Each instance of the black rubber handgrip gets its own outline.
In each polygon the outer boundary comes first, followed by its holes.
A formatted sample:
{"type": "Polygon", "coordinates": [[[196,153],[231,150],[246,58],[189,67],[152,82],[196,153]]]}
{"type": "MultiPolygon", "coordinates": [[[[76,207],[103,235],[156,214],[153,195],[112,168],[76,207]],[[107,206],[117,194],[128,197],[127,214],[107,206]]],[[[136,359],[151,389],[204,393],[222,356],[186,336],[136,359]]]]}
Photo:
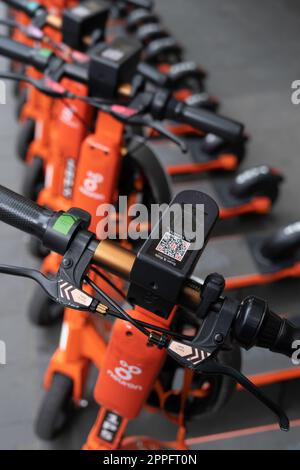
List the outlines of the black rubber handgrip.
{"type": "Polygon", "coordinates": [[[244,126],[240,123],[231,119],[218,115],[213,112],[188,106],[181,102],[175,100],[171,100],[167,109],[167,118],[176,120],[176,121],[187,124],[206,133],[212,133],[230,142],[239,142],[243,139],[244,133],[244,126]]]}
{"type": "Polygon", "coordinates": [[[300,342],[300,329],[291,322],[283,318],[269,310],[267,302],[254,296],[250,296],[241,303],[237,313],[233,331],[235,339],[245,348],[249,349],[255,346],[261,347],[277,353],[291,357],[300,346],[295,344],[296,339],[300,342]]]}
{"type": "Polygon", "coordinates": [[[125,0],[128,4],[133,6],[137,8],[144,8],[142,9],[152,10],[154,4],[153,0],[125,0]]]}
{"type": "Polygon", "coordinates": [[[270,351],[291,357],[296,351],[300,349],[300,328],[297,327],[291,322],[286,319],[280,317],[273,312],[269,311],[260,329],[256,345],[262,347],[269,349],[270,351]],[[297,344],[294,342],[298,340],[297,344]]]}
{"type": "Polygon", "coordinates": [[[42,6],[35,2],[30,2],[27,0],[2,0],[2,2],[9,6],[11,8],[13,8],[19,11],[21,11],[30,17],[34,17],[36,13],[39,9],[42,9],[42,6]]]}
{"type": "Polygon", "coordinates": [[[12,226],[24,232],[42,239],[46,229],[54,213],[53,211],[44,208],[16,193],[0,185],[0,221],[12,226]]]}
{"type": "Polygon", "coordinates": [[[46,49],[35,49],[19,42],[3,36],[0,36],[0,55],[23,63],[26,65],[31,65],[40,71],[43,71],[49,66],[50,60],[53,54],[46,49]]]}

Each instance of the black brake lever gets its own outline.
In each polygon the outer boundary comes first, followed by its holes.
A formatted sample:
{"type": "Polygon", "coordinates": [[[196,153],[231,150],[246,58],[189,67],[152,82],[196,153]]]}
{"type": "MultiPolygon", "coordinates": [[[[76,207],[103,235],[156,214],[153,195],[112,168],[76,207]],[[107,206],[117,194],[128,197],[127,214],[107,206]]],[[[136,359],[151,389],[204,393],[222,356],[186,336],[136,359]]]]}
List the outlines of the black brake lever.
{"type": "Polygon", "coordinates": [[[167,346],[168,353],[177,361],[185,367],[187,367],[197,372],[215,375],[225,375],[232,378],[253,395],[276,415],[281,429],[285,431],[289,431],[289,421],[284,411],[267,397],[247,378],[239,371],[231,367],[218,363],[216,359],[219,351],[225,346],[232,330],[232,326],[235,319],[238,303],[226,297],[222,299],[218,308],[216,308],[216,303],[220,301],[222,292],[225,285],[224,278],[217,274],[211,274],[206,279],[202,287],[202,301],[198,309],[197,317],[202,319],[202,323],[196,336],[190,341],[179,342],[172,339],[167,346]]]}
{"type": "Polygon", "coordinates": [[[99,108],[110,113],[114,117],[121,122],[128,125],[137,126],[149,127],[156,131],[179,146],[182,152],[185,153],[189,150],[185,142],[163,126],[159,123],[151,120],[148,116],[142,116],[143,111],[146,111],[146,107],[142,107],[135,109],[134,108],[120,107],[120,110],[116,111],[111,106],[100,105],[99,108]],[[132,109],[132,115],[128,114],[128,110],[132,109]],[[122,108],[124,109],[124,113],[122,112],[122,108]]]}
{"type": "Polygon", "coordinates": [[[160,124],[156,122],[152,122],[150,121],[148,125],[148,126],[157,131],[157,132],[173,142],[180,147],[180,148],[183,153],[187,153],[188,149],[187,145],[184,140],[181,139],[174,134],[170,131],[160,124]]]}
{"type": "Polygon", "coordinates": [[[40,92],[52,98],[56,99],[64,99],[68,98],[70,99],[75,98],[75,95],[65,89],[58,83],[52,80],[47,77],[45,77],[40,80],[34,79],[28,76],[22,74],[11,72],[0,72],[0,78],[6,80],[4,79],[10,80],[24,82],[29,84],[36,88],[40,92]]]}
{"type": "Polygon", "coordinates": [[[0,265],[0,273],[31,279],[38,283],[52,300],[60,304],[65,308],[69,308],[77,310],[92,312],[96,311],[99,304],[99,301],[98,301],[83,291],[66,280],[65,279],[54,276],[50,278],[46,276],[39,271],[34,269],[19,267],[4,265],[0,265]]]}
{"type": "Polygon", "coordinates": [[[289,424],[289,420],[284,411],[274,402],[261,392],[261,390],[256,386],[245,376],[239,371],[229,366],[226,366],[217,362],[213,357],[209,357],[208,359],[203,361],[195,370],[195,372],[201,372],[205,373],[209,375],[222,375],[229,376],[238,383],[245,389],[274,413],[277,417],[279,425],[281,430],[285,431],[289,431],[290,426],[289,424]]]}

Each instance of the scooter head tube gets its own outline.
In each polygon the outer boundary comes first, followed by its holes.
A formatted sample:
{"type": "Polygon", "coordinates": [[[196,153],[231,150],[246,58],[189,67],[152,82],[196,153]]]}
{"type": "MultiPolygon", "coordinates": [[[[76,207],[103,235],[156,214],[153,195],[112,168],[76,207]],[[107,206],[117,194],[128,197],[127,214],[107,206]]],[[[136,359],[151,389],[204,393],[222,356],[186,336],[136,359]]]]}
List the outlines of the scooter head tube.
{"type": "Polygon", "coordinates": [[[183,284],[191,274],[204,249],[213,228],[218,218],[219,211],[215,201],[205,194],[197,191],[183,191],[175,197],[168,207],[161,215],[150,236],[141,249],[138,254],[131,272],[128,298],[133,303],[145,308],[162,317],[167,318],[178,301],[183,284]],[[191,224],[198,231],[203,229],[203,236],[198,239],[190,228],[191,224]],[[198,219],[203,216],[202,220],[198,219]]]}

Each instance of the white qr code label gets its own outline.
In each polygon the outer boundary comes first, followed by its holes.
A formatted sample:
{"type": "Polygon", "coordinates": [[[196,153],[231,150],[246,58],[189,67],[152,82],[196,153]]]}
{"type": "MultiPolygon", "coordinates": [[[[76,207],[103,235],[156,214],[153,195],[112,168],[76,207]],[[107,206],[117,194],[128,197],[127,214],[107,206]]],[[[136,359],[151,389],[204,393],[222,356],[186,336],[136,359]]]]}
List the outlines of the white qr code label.
{"type": "Polygon", "coordinates": [[[160,241],[156,248],[157,251],[176,260],[177,261],[181,262],[183,259],[191,244],[178,235],[170,232],[166,232],[160,241]]]}

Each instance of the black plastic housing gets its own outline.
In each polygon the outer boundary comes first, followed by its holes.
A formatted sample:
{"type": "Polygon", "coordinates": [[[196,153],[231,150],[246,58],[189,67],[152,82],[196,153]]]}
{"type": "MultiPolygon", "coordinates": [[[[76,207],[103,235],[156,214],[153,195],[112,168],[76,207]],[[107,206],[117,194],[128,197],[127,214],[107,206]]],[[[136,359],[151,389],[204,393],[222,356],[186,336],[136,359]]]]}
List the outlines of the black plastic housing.
{"type": "Polygon", "coordinates": [[[150,236],[138,253],[131,273],[128,297],[131,302],[153,312],[159,316],[167,318],[178,301],[184,283],[191,275],[204,249],[219,215],[218,207],[213,199],[201,192],[188,190],[180,193],[173,199],[168,208],[162,215],[152,231],[150,236]],[[186,230],[186,218],[182,219],[182,215],[192,215],[193,224],[201,222],[197,218],[197,208],[202,204],[204,212],[203,227],[203,242],[200,247],[193,240],[192,233],[186,230]],[[172,221],[171,215],[175,206],[181,206],[182,212],[179,220],[176,214],[172,221]],[[184,220],[184,232],[179,232],[176,228],[176,221],[180,221],[184,220]]]}
{"type": "Polygon", "coordinates": [[[96,30],[100,32],[101,39],[104,39],[106,25],[110,11],[110,4],[106,1],[87,0],[72,8],[66,9],[63,12],[63,21],[62,28],[63,42],[72,48],[81,51],[86,49],[86,45],[84,42],[84,38],[91,35],[96,30]]]}
{"type": "Polygon", "coordinates": [[[91,52],[91,58],[89,66],[89,87],[91,96],[106,98],[113,98],[117,95],[118,87],[122,84],[131,82],[140,61],[142,46],[140,42],[133,38],[121,37],[116,39],[111,44],[102,44],[95,47],[91,52]]]}

